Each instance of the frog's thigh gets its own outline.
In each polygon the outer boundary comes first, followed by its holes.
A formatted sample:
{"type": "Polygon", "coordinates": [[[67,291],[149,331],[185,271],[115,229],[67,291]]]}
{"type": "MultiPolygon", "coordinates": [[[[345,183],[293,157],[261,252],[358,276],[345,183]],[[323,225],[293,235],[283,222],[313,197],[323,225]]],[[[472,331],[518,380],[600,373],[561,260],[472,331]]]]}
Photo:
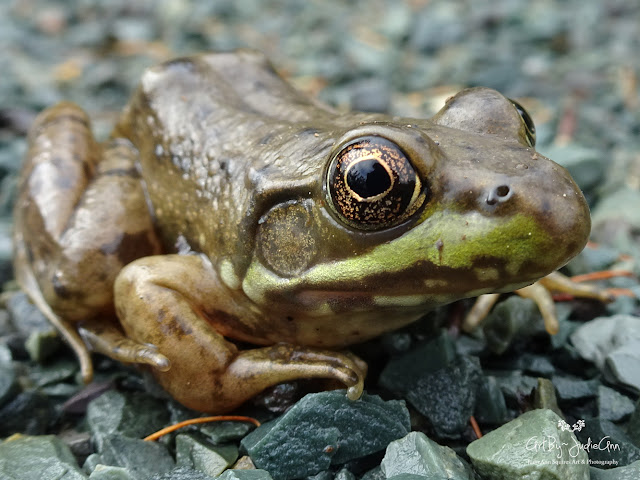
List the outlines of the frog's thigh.
{"type": "Polygon", "coordinates": [[[57,315],[68,321],[74,322],[113,312],[113,283],[119,270],[133,259],[159,252],[159,246],[136,167],[137,151],[128,141],[115,140],[102,147],[93,140],[87,117],[81,109],[73,104],[63,103],[45,111],[37,119],[31,134],[16,211],[16,242],[25,252],[26,261],[16,269],[18,278],[32,275],[43,297],[57,315]]]}
{"type": "Polygon", "coordinates": [[[139,259],[126,267],[115,280],[115,300],[117,312],[128,337],[138,342],[154,344],[160,353],[168,358],[171,366],[167,371],[154,370],[154,374],[162,386],[179,402],[196,410],[219,413],[233,409],[268,387],[291,380],[314,377],[336,379],[349,387],[349,396],[356,399],[361,395],[366,366],[353,355],[283,344],[249,350],[239,351],[235,344],[227,341],[215,328],[216,319],[208,317],[203,312],[213,312],[228,300],[228,294],[207,258],[195,255],[166,255],[139,259]]]}

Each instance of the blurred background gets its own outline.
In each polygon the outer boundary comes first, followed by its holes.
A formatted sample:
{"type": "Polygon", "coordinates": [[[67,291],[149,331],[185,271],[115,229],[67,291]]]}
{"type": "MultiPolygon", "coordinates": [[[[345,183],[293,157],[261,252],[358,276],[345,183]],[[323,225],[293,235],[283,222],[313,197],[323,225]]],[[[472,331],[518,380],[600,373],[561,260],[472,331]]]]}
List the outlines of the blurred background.
{"type": "Polygon", "coordinates": [[[245,46],[265,51],[280,72],[302,90],[342,109],[382,111],[409,116],[430,116],[448,95],[465,86],[491,86],[527,106],[538,128],[538,150],[569,167],[593,205],[624,188],[636,192],[640,185],[640,124],[638,82],[640,62],[640,2],[624,0],[470,0],[466,1],[436,0],[280,0],[105,0],[98,2],[86,0],[6,0],[0,3],[0,267],[3,282],[10,278],[10,211],[21,157],[25,149],[25,133],[38,111],[62,99],[74,100],[90,113],[98,138],[105,138],[145,67],[170,58],[208,50],[229,50],[245,46]]]}
{"type": "MultiPolygon", "coordinates": [[[[539,152],[566,166],[584,191],[592,210],[592,238],[602,246],[587,249],[568,266],[571,274],[610,268],[632,270],[635,278],[623,278],[613,286],[633,288],[632,296],[622,296],[610,304],[562,304],[562,333],[550,339],[546,334],[530,340],[542,323],[513,296],[502,304],[505,308],[495,315],[493,334],[484,335],[509,355],[483,357],[486,379],[492,378],[494,400],[477,402],[496,410],[495,419],[513,418],[537,382],[534,376],[552,377],[564,412],[575,419],[590,415],[620,421],[634,412],[635,446],[628,440],[612,440],[631,449],[620,454],[629,462],[640,458],[640,409],[634,406],[640,390],[640,331],[637,320],[640,310],[640,113],[640,0],[49,0],[0,0],[0,286],[0,438],[19,431],[34,434],[56,432],[70,423],[82,433],[66,439],[80,461],[94,450],[83,417],[87,399],[101,392],[81,391],[75,360],[61,349],[52,329],[12,284],[11,211],[28,128],[39,111],[61,100],[73,100],[89,113],[96,136],[104,140],[146,67],[171,58],[204,51],[252,48],[264,51],[279,72],[301,90],[345,111],[352,109],[385,112],[405,116],[428,117],[440,108],[446,97],[467,86],[493,87],[525,106],[536,124],[539,152]],[[567,336],[605,310],[610,313],[631,313],[636,316],[609,319],[606,329],[584,335],[586,346],[596,352],[603,344],[620,347],[608,358],[621,374],[604,385],[596,368],[581,358],[567,336]],[[33,337],[45,347],[27,351],[33,337]],[[638,342],[627,349],[622,337],[638,342]]],[[[142,379],[102,358],[97,364],[102,379],[116,380],[127,391],[142,391],[142,379]]],[[[370,347],[374,359],[383,351],[406,350],[421,334],[418,326],[412,335],[405,332],[370,347]]],[[[441,405],[432,399],[445,398],[442,423],[450,420],[453,407],[462,406],[435,387],[423,404],[441,405]]],[[[470,355],[486,355],[485,344],[462,335],[456,347],[470,355]]],[[[176,406],[154,406],[140,409],[159,417],[176,406]]],[[[124,423],[147,425],[139,413],[124,415],[124,423]]],[[[587,433],[583,435],[601,439],[605,433],[587,433]]],[[[121,411],[99,406],[98,411],[121,411]]]]}

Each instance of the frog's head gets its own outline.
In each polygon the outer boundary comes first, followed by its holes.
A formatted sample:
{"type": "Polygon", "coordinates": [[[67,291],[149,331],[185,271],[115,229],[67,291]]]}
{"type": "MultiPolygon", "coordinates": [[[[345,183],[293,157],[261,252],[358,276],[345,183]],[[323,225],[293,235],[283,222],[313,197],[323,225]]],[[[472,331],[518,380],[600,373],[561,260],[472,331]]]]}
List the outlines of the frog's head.
{"type": "Polygon", "coordinates": [[[310,198],[290,199],[275,205],[263,216],[259,228],[256,253],[242,285],[252,299],[272,305],[296,305],[309,316],[389,308],[396,312],[417,310],[492,291],[509,291],[529,284],[564,265],[585,246],[590,230],[590,217],[585,198],[565,169],[534,151],[535,137],[533,123],[522,107],[489,88],[466,89],[450,99],[432,120],[369,121],[345,132],[329,153],[317,190],[310,198]]]}

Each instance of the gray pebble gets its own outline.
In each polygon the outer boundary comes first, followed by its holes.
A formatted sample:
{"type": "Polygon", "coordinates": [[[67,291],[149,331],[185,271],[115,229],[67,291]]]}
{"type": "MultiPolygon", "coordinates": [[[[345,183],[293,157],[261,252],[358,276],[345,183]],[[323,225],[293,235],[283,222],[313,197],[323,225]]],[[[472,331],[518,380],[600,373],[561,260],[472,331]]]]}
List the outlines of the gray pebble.
{"type": "Polygon", "coordinates": [[[635,410],[634,402],[628,397],[611,388],[601,385],[598,388],[598,410],[601,418],[615,422],[623,420],[632,414],[635,410]]]}
{"type": "Polygon", "coordinates": [[[423,432],[411,432],[405,437],[390,443],[381,464],[381,469],[387,479],[394,478],[399,479],[399,475],[414,475],[429,478],[445,478],[453,480],[470,480],[473,476],[469,465],[459,457],[455,453],[451,448],[440,445],[430,439],[423,432]]]}

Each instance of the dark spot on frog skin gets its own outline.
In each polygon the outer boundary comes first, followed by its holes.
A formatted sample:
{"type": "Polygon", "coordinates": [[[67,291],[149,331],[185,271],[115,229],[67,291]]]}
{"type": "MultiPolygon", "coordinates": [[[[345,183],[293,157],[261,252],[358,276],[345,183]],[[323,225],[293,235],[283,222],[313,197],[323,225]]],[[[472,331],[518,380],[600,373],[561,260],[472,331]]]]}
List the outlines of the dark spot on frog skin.
{"type": "Polygon", "coordinates": [[[85,178],[87,180],[91,178],[93,174],[93,170],[92,167],[89,162],[85,162],[76,152],[72,156],[73,161],[82,165],[83,170],[83,174],[85,178]]]}
{"type": "Polygon", "coordinates": [[[96,276],[99,281],[102,282],[106,281],[109,277],[110,276],[109,272],[105,271],[100,271],[96,276]]]}
{"type": "Polygon", "coordinates": [[[71,292],[67,288],[60,280],[58,274],[53,274],[51,281],[55,294],[60,298],[66,300],[72,297],[71,292]]]}
{"type": "Polygon", "coordinates": [[[179,320],[177,316],[173,316],[167,320],[166,315],[163,317],[163,321],[159,322],[159,328],[162,336],[167,337],[178,339],[189,335],[193,333],[193,329],[189,328],[188,323],[181,320],[179,320]]]}
{"type": "Polygon", "coordinates": [[[116,254],[122,265],[126,265],[134,260],[150,253],[150,247],[147,232],[140,232],[136,233],[127,233],[121,234],[108,243],[103,244],[100,248],[101,253],[105,255],[111,255],[116,254]]]}
{"type": "Polygon", "coordinates": [[[219,392],[223,391],[224,386],[222,381],[217,373],[218,372],[210,372],[209,377],[210,375],[210,380],[208,381],[217,387],[211,390],[213,391],[215,395],[213,396],[217,396],[219,392]]]}

